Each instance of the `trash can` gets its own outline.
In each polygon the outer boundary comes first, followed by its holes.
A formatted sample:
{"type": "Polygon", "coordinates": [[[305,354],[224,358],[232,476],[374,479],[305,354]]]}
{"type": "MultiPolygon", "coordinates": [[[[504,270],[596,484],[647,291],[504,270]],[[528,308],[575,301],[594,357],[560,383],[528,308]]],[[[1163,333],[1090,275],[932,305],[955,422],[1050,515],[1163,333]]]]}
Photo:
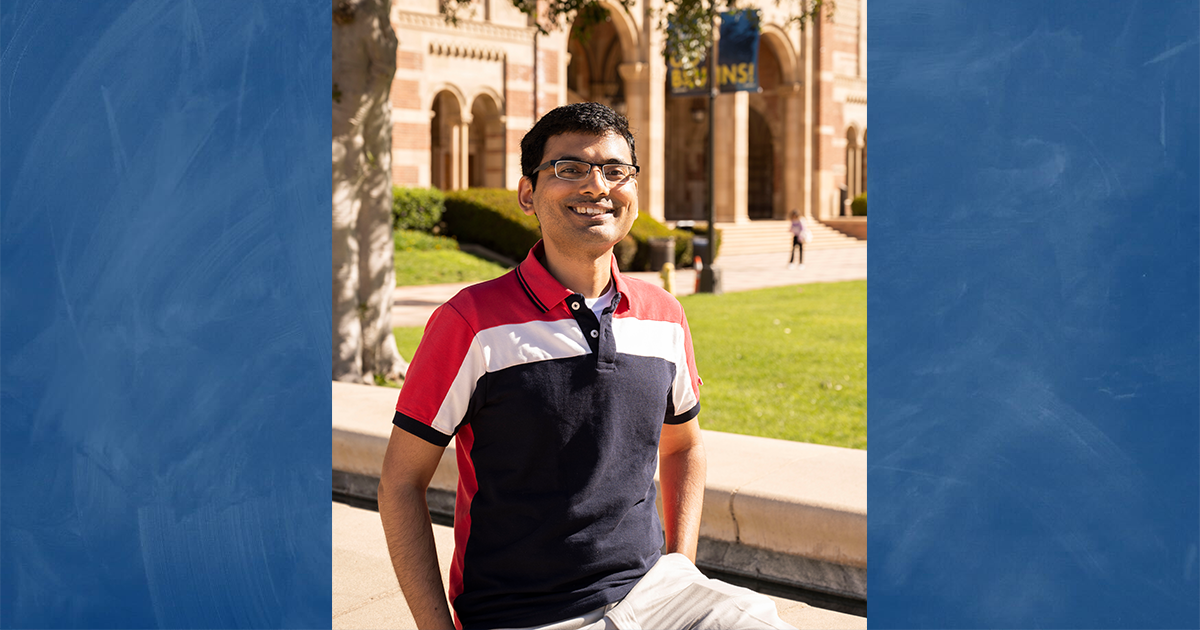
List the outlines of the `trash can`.
{"type": "Polygon", "coordinates": [[[697,257],[706,264],[711,264],[710,254],[708,253],[709,239],[705,236],[694,236],[692,240],[694,256],[697,257]]]}
{"type": "Polygon", "coordinates": [[[650,270],[656,272],[661,271],[663,265],[669,262],[673,264],[675,257],[675,237],[653,237],[648,240],[650,249],[650,270]]]}

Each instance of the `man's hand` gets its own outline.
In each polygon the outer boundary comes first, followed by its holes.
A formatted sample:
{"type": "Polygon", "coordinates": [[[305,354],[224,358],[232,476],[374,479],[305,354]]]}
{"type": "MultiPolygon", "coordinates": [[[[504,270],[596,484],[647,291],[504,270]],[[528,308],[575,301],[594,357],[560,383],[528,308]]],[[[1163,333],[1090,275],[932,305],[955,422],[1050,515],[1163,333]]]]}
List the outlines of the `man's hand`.
{"type": "Polygon", "coordinates": [[[664,514],[667,553],[680,553],[695,561],[706,476],[706,459],[698,419],[694,419],[679,425],[663,424],[659,448],[659,468],[664,514]]]}
{"type": "Polygon", "coordinates": [[[378,493],[379,512],[385,532],[394,571],[419,629],[455,630],[441,576],[426,498],[426,490],[441,458],[444,448],[432,444],[394,426],[383,463],[378,493]]]}

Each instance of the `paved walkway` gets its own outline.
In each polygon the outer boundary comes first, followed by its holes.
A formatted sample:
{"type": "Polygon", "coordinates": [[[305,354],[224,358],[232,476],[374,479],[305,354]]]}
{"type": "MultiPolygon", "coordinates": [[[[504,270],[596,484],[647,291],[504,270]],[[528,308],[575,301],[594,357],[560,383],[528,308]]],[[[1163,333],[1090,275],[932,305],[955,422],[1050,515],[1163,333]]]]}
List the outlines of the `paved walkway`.
{"type": "MultiPolygon", "coordinates": [[[[725,292],[736,292],[777,286],[867,279],[867,248],[865,243],[853,247],[814,250],[805,253],[805,269],[789,269],[781,254],[756,254],[718,258],[716,267],[721,270],[722,287],[725,292]]],[[[449,284],[397,287],[393,294],[393,327],[423,326],[435,309],[463,288],[474,283],[449,284]]],[[[696,274],[692,269],[676,271],[676,296],[684,296],[694,292],[696,274]]],[[[651,272],[635,272],[630,275],[662,286],[659,274],[651,272]]]]}

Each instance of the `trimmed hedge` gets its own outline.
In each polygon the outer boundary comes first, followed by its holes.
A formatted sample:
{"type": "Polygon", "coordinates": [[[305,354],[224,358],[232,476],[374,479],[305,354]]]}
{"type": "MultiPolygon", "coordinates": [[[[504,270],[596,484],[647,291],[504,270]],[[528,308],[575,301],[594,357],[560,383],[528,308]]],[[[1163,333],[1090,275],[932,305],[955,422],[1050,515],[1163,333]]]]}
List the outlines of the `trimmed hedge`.
{"type": "Polygon", "coordinates": [[[437,188],[407,188],[394,186],[392,210],[393,216],[393,228],[429,232],[436,226],[441,219],[445,209],[444,194],[437,188]]]}
{"type": "Polygon", "coordinates": [[[864,192],[853,199],[851,206],[853,216],[867,216],[867,193],[864,192]]]}
{"type": "Polygon", "coordinates": [[[536,217],[525,215],[518,204],[516,190],[473,188],[446,193],[445,201],[446,210],[442,218],[445,222],[448,234],[460,242],[477,244],[518,262],[524,260],[532,246],[540,239],[540,229],[536,217]]]}
{"type": "MultiPolygon", "coordinates": [[[[516,190],[474,188],[446,193],[445,201],[446,210],[443,216],[448,234],[463,242],[477,244],[517,261],[523,260],[532,246],[541,238],[539,225],[535,217],[524,214],[518,203],[516,190]]],[[[650,238],[675,237],[675,264],[677,268],[691,266],[693,261],[692,232],[684,230],[673,230],[644,213],[640,213],[628,235],[613,248],[619,267],[624,271],[648,270],[650,259],[650,238]]]]}
{"type": "Polygon", "coordinates": [[[645,213],[640,213],[631,229],[630,234],[637,242],[637,251],[630,268],[636,270],[648,270],[650,263],[650,239],[674,237],[675,243],[674,264],[676,268],[690,267],[693,263],[694,255],[692,239],[694,235],[691,231],[676,229],[672,230],[645,213]]]}

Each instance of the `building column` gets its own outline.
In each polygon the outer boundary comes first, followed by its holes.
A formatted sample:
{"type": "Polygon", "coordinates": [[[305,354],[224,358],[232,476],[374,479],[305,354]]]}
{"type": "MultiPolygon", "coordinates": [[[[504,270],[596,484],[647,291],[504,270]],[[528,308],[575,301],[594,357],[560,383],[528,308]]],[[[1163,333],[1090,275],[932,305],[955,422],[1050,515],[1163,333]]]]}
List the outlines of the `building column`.
{"type": "Polygon", "coordinates": [[[802,202],[801,207],[803,216],[810,218],[815,217],[815,206],[816,192],[814,188],[815,173],[813,143],[815,139],[813,124],[813,71],[812,28],[800,28],[800,78],[801,82],[799,126],[803,179],[801,185],[802,202]]]}
{"type": "Polygon", "coordinates": [[[862,179],[862,148],[861,143],[855,145],[854,154],[854,177],[852,189],[855,193],[851,196],[851,200],[863,192],[862,179]]]}
{"type": "MultiPolygon", "coordinates": [[[[661,202],[656,205],[653,198],[655,179],[662,181],[661,158],[655,159],[652,137],[653,131],[653,114],[650,107],[650,86],[648,82],[651,74],[649,64],[636,61],[627,61],[618,65],[618,71],[624,84],[625,104],[625,114],[635,139],[636,146],[639,150],[639,164],[641,171],[638,177],[638,195],[639,211],[647,213],[659,220],[664,216],[661,202]]],[[[663,116],[660,110],[657,117],[663,116]]]]}
{"type": "Polygon", "coordinates": [[[748,222],[749,93],[744,91],[718,95],[716,100],[714,116],[716,120],[713,145],[714,173],[714,196],[715,202],[714,219],[718,222],[748,222]]]}
{"type": "Polygon", "coordinates": [[[813,182],[813,210],[816,218],[840,216],[843,210],[838,207],[840,194],[835,183],[833,167],[844,159],[844,154],[834,150],[834,109],[833,92],[834,74],[832,70],[832,38],[827,31],[833,26],[823,18],[818,18],[811,26],[812,35],[810,76],[813,80],[813,123],[814,127],[813,142],[814,147],[813,182]]]}
{"type": "MultiPolygon", "coordinates": [[[[638,184],[647,188],[646,203],[640,207],[658,221],[665,220],[665,196],[666,182],[665,147],[666,143],[665,134],[667,111],[667,96],[666,87],[668,68],[661,52],[666,34],[658,28],[651,28],[642,39],[648,67],[644,81],[647,87],[648,127],[648,144],[643,146],[647,166],[650,170],[649,177],[641,180],[638,184]]],[[[654,9],[661,9],[662,2],[652,2],[654,9]]],[[[644,20],[652,23],[653,18],[648,14],[644,20]]]]}
{"type": "Polygon", "coordinates": [[[852,199],[854,194],[854,180],[856,168],[855,149],[851,142],[848,138],[845,153],[845,182],[847,199],[852,199]]]}
{"type": "Polygon", "coordinates": [[[460,190],[469,188],[469,158],[470,146],[469,142],[471,118],[464,115],[454,129],[454,140],[452,162],[454,171],[452,180],[454,189],[460,190]]]}
{"type": "Polygon", "coordinates": [[[506,121],[504,116],[500,116],[489,123],[485,145],[487,156],[487,161],[485,170],[486,176],[486,185],[491,188],[505,188],[505,170],[506,164],[505,129],[506,121]]]}
{"type": "Polygon", "coordinates": [[[797,209],[806,215],[808,214],[807,198],[804,193],[804,187],[808,177],[805,159],[803,107],[803,85],[799,82],[780,86],[778,90],[783,118],[784,166],[783,201],[786,216],[790,216],[792,210],[797,209]]]}

